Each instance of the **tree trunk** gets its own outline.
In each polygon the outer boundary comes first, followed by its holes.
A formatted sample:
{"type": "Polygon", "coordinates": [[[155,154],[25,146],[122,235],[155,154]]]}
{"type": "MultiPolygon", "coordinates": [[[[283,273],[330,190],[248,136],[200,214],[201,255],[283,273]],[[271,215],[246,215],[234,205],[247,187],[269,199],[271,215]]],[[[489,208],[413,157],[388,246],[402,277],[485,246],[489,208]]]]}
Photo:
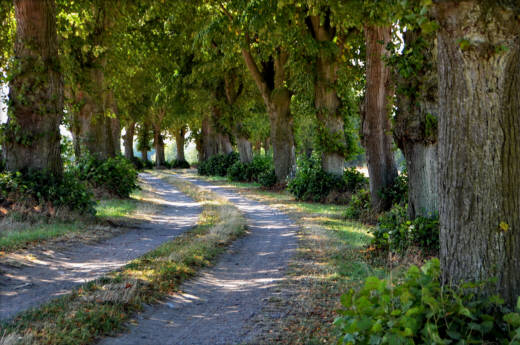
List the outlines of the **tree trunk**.
{"type": "Polygon", "coordinates": [[[292,124],[292,116],[290,110],[290,103],[291,95],[287,89],[283,89],[278,91],[274,94],[268,107],[271,126],[270,131],[270,136],[273,148],[273,158],[275,171],[278,183],[283,183],[293,174],[295,166],[295,151],[292,124]]]}
{"type": "Polygon", "coordinates": [[[178,130],[175,133],[175,139],[177,151],[176,161],[185,161],[185,149],[184,151],[185,141],[186,127],[183,126],[178,130]]]}
{"type": "Polygon", "coordinates": [[[386,43],[391,41],[391,27],[365,26],[366,51],[366,87],[365,100],[362,113],[362,142],[366,151],[368,165],[371,197],[373,211],[380,212],[391,208],[390,202],[382,198],[381,191],[392,186],[397,175],[397,170],[392,151],[392,142],[389,110],[391,106],[390,102],[393,92],[390,82],[390,70],[382,59],[387,53],[385,47],[386,43]]]}
{"type": "Polygon", "coordinates": [[[105,160],[116,155],[112,149],[113,143],[110,123],[110,119],[105,116],[105,112],[103,90],[105,86],[103,69],[99,66],[90,70],[88,74],[90,76],[89,85],[84,86],[82,91],[78,93],[78,103],[82,103],[79,113],[79,140],[81,149],[86,149],[91,155],[100,160],[105,160]]]}
{"type": "Polygon", "coordinates": [[[421,53],[425,60],[420,70],[414,71],[414,75],[402,77],[397,70],[396,77],[399,84],[397,98],[397,110],[394,125],[394,137],[406,160],[408,177],[408,216],[414,220],[417,216],[430,217],[438,213],[438,150],[437,146],[438,88],[437,67],[435,50],[436,43],[434,38],[423,34],[420,30],[410,30],[404,33],[405,49],[421,49],[421,53]],[[426,46],[421,46],[426,39],[426,46]]]}
{"type": "Polygon", "coordinates": [[[245,137],[238,137],[238,150],[240,157],[240,161],[243,163],[251,163],[253,159],[252,146],[250,141],[245,137]]]}
{"type": "Polygon", "coordinates": [[[263,145],[265,153],[266,155],[269,152],[270,148],[270,138],[268,137],[264,139],[263,145]]]}
{"type": "Polygon", "coordinates": [[[314,37],[320,45],[320,47],[315,67],[316,71],[315,90],[315,106],[318,121],[320,125],[319,136],[319,141],[322,152],[322,167],[325,172],[337,175],[342,175],[344,170],[346,145],[344,130],[344,122],[340,110],[341,103],[336,91],[338,55],[330,52],[330,48],[325,43],[331,43],[334,37],[334,29],[329,26],[326,21],[322,23],[319,16],[311,16],[310,20],[314,37]]]}
{"type": "Polygon", "coordinates": [[[145,163],[148,162],[148,149],[146,148],[142,148],[140,151],[141,155],[141,158],[145,163]]]}
{"type": "Polygon", "coordinates": [[[286,85],[286,72],[285,65],[288,59],[288,53],[281,48],[278,48],[276,54],[272,55],[272,60],[265,64],[263,74],[259,69],[249,49],[243,49],[242,52],[245,63],[251,74],[261,94],[269,115],[270,123],[270,137],[273,148],[273,160],[278,183],[285,183],[288,176],[292,175],[294,171],[296,161],[295,154],[293,130],[293,119],[290,109],[291,94],[286,85]],[[270,71],[269,64],[272,64],[272,71],[270,71]]]}
{"type": "Polygon", "coordinates": [[[55,174],[61,174],[63,167],[61,158],[60,137],[59,127],[63,114],[63,87],[58,58],[58,43],[56,29],[56,10],[54,0],[37,1],[27,0],[14,0],[15,16],[17,24],[14,56],[17,68],[17,73],[9,84],[10,88],[9,99],[11,103],[4,145],[7,169],[11,171],[16,171],[24,169],[37,169],[46,170],[55,174]]]}
{"type": "Polygon", "coordinates": [[[124,152],[125,156],[128,160],[133,161],[134,159],[134,152],[133,148],[135,132],[135,123],[136,122],[132,121],[126,127],[125,135],[123,136],[124,144],[124,152]]]}
{"type": "Polygon", "coordinates": [[[165,150],[163,138],[160,129],[155,128],[157,129],[154,129],[154,137],[155,159],[155,165],[157,168],[164,167],[165,163],[165,150]]]}
{"type": "Polygon", "coordinates": [[[109,131],[107,135],[109,142],[108,141],[109,155],[112,156],[116,156],[121,154],[121,127],[120,122],[117,116],[118,112],[116,101],[112,90],[109,90],[107,96],[107,107],[111,114],[109,118],[107,119],[109,131]]]}
{"type": "Polygon", "coordinates": [[[489,294],[500,293],[511,307],[515,304],[520,291],[520,89],[520,26],[515,11],[497,3],[477,1],[446,1],[435,5],[436,16],[440,23],[440,29],[438,33],[439,115],[440,200],[439,206],[440,224],[440,255],[444,281],[448,283],[463,281],[481,281],[496,277],[496,284],[480,291],[489,294]]]}
{"type": "Polygon", "coordinates": [[[229,135],[225,133],[219,133],[219,153],[221,153],[225,155],[231,154],[233,151],[233,147],[230,140],[229,135]]]}
{"type": "Polygon", "coordinates": [[[202,121],[202,149],[203,155],[202,160],[204,161],[208,159],[212,156],[218,154],[218,140],[217,136],[208,116],[205,116],[202,121]]]}

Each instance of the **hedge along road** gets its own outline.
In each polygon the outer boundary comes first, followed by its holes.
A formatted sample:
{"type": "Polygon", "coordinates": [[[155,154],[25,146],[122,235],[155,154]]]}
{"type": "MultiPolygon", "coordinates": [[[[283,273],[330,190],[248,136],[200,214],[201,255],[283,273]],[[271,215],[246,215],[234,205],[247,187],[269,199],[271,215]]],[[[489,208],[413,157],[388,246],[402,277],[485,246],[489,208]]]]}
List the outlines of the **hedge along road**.
{"type": "Polygon", "coordinates": [[[141,174],[141,179],[152,188],[152,192],[165,208],[140,228],[131,230],[112,238],[93,245],[81,245],[70,247],[62,251],[40,251],[31,253],[32,259],[20,267],[0,264],[0,320],[5,320],[14,316],[20,312],[39,305],[56,297],[67,293],[79,285],[99,277],[123,266],[130,261],[150,251],[165,242],[170,241],[182,233],[195,226],[202,208],[199,204],[167,183],[149,174],[141,174]]]}
{"type": "Polygon", "coordinates": [[[247,221],[249,234],[235,241],[214,267],[203,270],[198,277],[185,283],[181,287],[182,292],[168,297],[160,305],[148,307],[138,318],[138,324],[129,326],[129,332],[114,338],[105,338],[100,344],[105,345],[150,344],[202,345],[253,343],[256,335],[265,330],[252,323],[252,317],[259,312],[273,293],[278,282],[283,279],[290,258],[297,248],[297,226],[284,214],[266,205],[246,198],[231,190],[192,178],[186,178],[189,182],[208,189],[228,199],[243,213],[247,221]]]}

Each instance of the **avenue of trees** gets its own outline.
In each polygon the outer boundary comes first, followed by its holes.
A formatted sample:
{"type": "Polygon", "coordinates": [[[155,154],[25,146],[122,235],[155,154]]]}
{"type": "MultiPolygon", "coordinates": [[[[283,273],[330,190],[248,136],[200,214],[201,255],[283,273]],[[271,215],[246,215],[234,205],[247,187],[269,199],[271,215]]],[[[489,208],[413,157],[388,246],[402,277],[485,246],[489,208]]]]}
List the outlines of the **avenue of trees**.
{"type": "Polygon", "coordinates": [[[440,257],[443,283],[496,279],[481,292],[488,294],[499,293],[510,306],[515,305],[520,292],[520,6],[517,0],[399,0],[377,1],[355,0],[328,1],[322,0],[192,0],[188,1],[134,0],[17,0],[0,3],[0,66],[9,89],[8,118],[0,133],[2,153],[7,171],[44,170],[58,176],[64,173],[60,142],[60,124],[71,131],[76,159],[88,154],[101,161],[121,155],[134,162],[134,141],[146,162],[149,150],[155,149],[155,166],[166,166],[164,148],[167,137],[176,141],[177,161],[185,161],[184,146],[190,140],[196,144],[200,163],[216,155],[238,152],[241,163],[250,163],[258,152],[271,153],[277,183],[282,185],[294,178],[299,157],[319,156],[323,172],[341,177],[348,161],[364,150],[369,174],[369,187],[372,211],[380,214],[392,206],[382,192],[394,185],[399,170],[393,155],[398,147],[405,157],[408,180],[408,214],[410,219],[438,213],[440,228],[440,257]]]}

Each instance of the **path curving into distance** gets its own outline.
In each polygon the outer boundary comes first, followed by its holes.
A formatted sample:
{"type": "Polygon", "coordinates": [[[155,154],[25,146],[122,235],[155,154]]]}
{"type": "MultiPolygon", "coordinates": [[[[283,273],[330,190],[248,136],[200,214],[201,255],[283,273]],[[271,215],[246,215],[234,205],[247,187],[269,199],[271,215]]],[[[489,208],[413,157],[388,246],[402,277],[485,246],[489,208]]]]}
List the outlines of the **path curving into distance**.
{"type": "Polygon", "coordinates": [[[95,244],[81,245],[68,248],[61,251],[39,251],[31,253],[33,257],[28,264],[18,267],[7,265],[0,265],[0,320],[5,320],[14,316],[20,312],[39,305],[56,297],[67,293],[79,285],[97,278],[111,271],[118,269],[130,261],[152,250],[161,244],[171,240],[196,225],[199,215],[202,211],[202,207],[196,202],[169,184],[149,174],[140,174],[141,179],[153,189],[152,193],[166,207],[159,214],[152,216],[152,220],[135,229],[127,231],[122,234],[95,244]]]}
{"type": "Polygon", "coordinates": [[[262,331],[249,321],[265,306],[269,297],[273,295],[277,283],[283,279],[290,258],[297,248],[297,227],[287,216],[265,204],[244,197],[232,190],[192,178],[175,175],[227,198],[244,214],[248,224],[249,234],[235,241],[214,267],[203,270],[199,276],[183,284],[181,293],[167,297],[160,305],[151,306],[138,316],[137,325],[130,325],[128,332],[116,337],[103,339],[99,344],[106,345],[150,345],[154,344],[169,345],[206,345],[238,344],[250,342],[262,331]]]}

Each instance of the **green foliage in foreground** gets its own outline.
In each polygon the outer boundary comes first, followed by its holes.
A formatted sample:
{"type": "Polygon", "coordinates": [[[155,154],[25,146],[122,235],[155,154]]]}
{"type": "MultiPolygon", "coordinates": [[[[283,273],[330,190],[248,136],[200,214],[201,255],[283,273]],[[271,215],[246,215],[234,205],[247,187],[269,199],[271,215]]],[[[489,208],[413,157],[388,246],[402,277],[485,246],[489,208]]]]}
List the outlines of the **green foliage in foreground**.
{"type": "Polygon", "coordinates": [[[390,280],[373,277],[366,278],[363,288],[358,291],[352,289],[341,298],[343,308],[335,323],[341,333],[339,344],[373,345],[444,344],[501,344],[520,345],[520,298],[517,312],[510,312],[503,305],[503,300],[496,296],[486,298],[475,295],[483,284],[466,284],[458,289],[440,285],[440,264],[438,259],[433,259],[425,264],[421,269],[415,266],[410,267],[402,280],[394,283],[390,280]]]}

